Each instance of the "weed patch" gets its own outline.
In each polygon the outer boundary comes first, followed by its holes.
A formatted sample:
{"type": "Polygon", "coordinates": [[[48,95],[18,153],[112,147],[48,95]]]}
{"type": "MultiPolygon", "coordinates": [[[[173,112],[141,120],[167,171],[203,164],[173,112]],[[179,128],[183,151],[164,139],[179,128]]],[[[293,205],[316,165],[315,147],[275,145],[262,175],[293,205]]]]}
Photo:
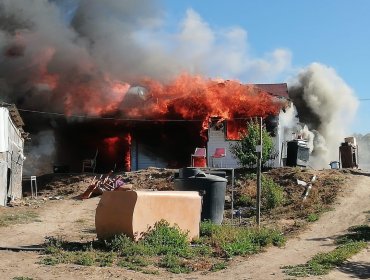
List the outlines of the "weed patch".
{"type": "Polygon", "coordinates": [[[310,222],[314,222],[318,220],[319,219],[319,215],[315,213],[312,213],[307,216],[307,221],[310,222]]]}
{"type": "Polygon", "coordinates": [[[223,226],[215,225],[209,222],[205,222],[201,224],[201,235],[203,235],[204,243],[209,244],[218,249],[215,254],[220,257],[228,257],[240,255],[247,255],[256,253],[260,251],[262,247],[265,247],[270,245],[281,246],[286,243],[283,235],[278,231],[265,228],[259,229],[240,227],[235,227],[224,225],[223,226]]]}
{"type": "Polygon", "coordinates": [[[219,262],[212,265],[211,270],[212,271],[214,272],[217,271],[223,270],[227,268],[228,264],[226,262],[222,261],[223,262],[219,262]]]}
{"type": "Polygon", "coordinates": [[[181,273],[189,273],[191,272],[191,268],[190,267],[186,265],[186,262],[175,255],[166,255],[161,259],[159,264],[161,268],[162,267],[165,268],[169,271],[176,274],[181,273]]]}
{"type": "Polygon", "coordinates": [[[313,275],[325,275],[332,269],[343,264],[347,259],[354,255],[358,253],[363,249],[367,247],[367,241],[370,241],[370,227],[365,225],[361,226],[352,227],[348,230],[351,232],[337,239],[337,243],[340,244],[337,248],[330,252],[324,253],[320,253],[316,255],[310,260],[305,264],[294,266],[289,266],[283,267],[284,273],[291,276],[302,277],[313,275]]]}
{"type": "Polygon", "coordinates": [[[150,274],[157,274],[159,271],[151,268],[160,267],[172,273],[187,273],[197,270],[205,270],[214,271],[226,268],[228,263],[219,259],[232,256],[253,254],[260,251],[262,247],[272,245],[281,246],[285,241],[284,237],[278,232],[270,229],[254,229],[221,225],[216,225],[210,222],[201,223],[201,236],[191,244],[188,239],[187,233],[181,232],[179,228],[170,226],[167,222],[161,221],[146,233],[143,238],[136,242],[123,235],[119,235],[107,240],[99,240],[85,243],[77,242],[67,242],[61,238],[48,237],[45,244],[45,255],[41,263],[47,265],[54,265],[62,263],[71,263],[86,266],[117,266],[132,270],[150,274]]]}
{"type": "Polygon", "coordinates": [[[0,215],[0,227],[6,227],[15,224],[20,224],[29,223],[37,221],[39,221],[39,215],[36,213],[32,211],[25,211],[21,212],[12,214],[8,213],[4,213],[0,215]]]}

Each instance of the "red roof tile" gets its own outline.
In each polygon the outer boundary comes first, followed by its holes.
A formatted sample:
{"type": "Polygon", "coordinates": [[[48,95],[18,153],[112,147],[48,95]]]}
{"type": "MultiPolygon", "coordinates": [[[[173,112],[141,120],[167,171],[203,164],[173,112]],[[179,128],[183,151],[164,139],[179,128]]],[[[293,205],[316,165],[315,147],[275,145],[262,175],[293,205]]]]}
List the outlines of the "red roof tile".
{"type": "Polygon", "coordinates": [[[275,96],[287,98],[289,98],[287,84],[285,83],[281,83],[279,84],[254,84],[255,87],[265,91],[275,96]]]}

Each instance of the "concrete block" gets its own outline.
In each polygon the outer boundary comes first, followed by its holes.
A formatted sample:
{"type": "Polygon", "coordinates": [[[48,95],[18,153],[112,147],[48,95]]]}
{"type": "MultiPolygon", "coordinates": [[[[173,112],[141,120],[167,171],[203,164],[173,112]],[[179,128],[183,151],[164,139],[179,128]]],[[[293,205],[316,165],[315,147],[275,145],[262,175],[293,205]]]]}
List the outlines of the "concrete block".
{"type": "Polygon", "coordinates": [[[108,238],[118,234],[124,234],[136,240],[140,239],[144,233],[148,231],[149,227],[153,227],[155,223],[163,219],[173,225],[177,224],[182,231],[188,232],[189,239],[199,237],[199,229],[201,213],[201,197],[198,192],[180,191],[119,191],[115,192],[104,192],[97,207],[95,219],[96,230],[98,238],[108,238]]]}

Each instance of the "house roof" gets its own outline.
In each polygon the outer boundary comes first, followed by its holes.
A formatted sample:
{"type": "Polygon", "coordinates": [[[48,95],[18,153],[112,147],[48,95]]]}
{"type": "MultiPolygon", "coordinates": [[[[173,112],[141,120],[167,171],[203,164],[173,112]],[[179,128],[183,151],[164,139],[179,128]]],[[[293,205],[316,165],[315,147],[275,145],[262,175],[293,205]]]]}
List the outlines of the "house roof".
{"type": "Polygon", "coordinates": [[[272,95],[279,97],[289,98],[287,84],[285,83],[280,83],[278,84],[254,84],[253,86],[269,93],[272,95]]]}
{"type": "Polygon", "coordinates": [[[25,125],[20,115],[18,110],[14,104],[9,104],[1,102],[0,103],[0,107],[5,107],[8,109],[9,113],[10,116],[12,120],[17,127],[18,128],[23,131],[22,127],[25,125]]]}

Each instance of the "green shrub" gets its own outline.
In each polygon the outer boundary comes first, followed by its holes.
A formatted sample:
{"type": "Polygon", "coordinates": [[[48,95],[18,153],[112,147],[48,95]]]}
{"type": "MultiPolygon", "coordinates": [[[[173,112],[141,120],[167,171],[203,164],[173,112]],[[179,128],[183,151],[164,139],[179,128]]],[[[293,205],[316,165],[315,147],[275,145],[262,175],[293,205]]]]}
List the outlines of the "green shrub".
{"type": "Polygon", "coordinates": [[[151,247],[155,253],[155,254],[160,255],[172,254],[173,255],[186,256],[189,252],[189,247],[190,243],[188,239],[188,234],[181,231],[177,226],[171,227],[167,221],[161,221],[156,223],[153,229],[149,230],[145,235],[143,241],[145,245],[151,247]]]}
{"type": "Polygon", "coordinates": [[[137,242],[133,241],[130,237],[123,235],[119,235],[115,236],[111,239],[103,241],[105,246],[106,250],[116,252],[123,256],[145,255],[153,255],[154,253],[151,247],[147,246],[141,241],[137,242]]]}
{"type": "Polygon", "coordinates": [[[43,258],[40,263],[45,265],[49,265],[52,266],[56,265],[60,263],[62,263],[58,257],[52,256],[47,256],[43,258]]]}
{"type": "Polygon", "coordinates": [[[254,203],[253,199],[249,196],[247,195],[243,195],[243,194],[241,195],[237,198],[235,202],[235,206],[241,206],[241,207],[245,206],[249,206],[254,205],[254,203]]]}
{"type": "Polygon", "coordinates": [[[217,225],[210,221],[202,221],[200,225],[200,236],[204,236],[211,237],[217,231],[221,228],[219,225],[217,225]]]}
{"type": "MultiPolygon", "coordinates": [[[[231,152],[239,162],[241,166],[246,167],[254,166],[256,164],[257,160],[256,146],[259,145],[260,133],[260,128],[258,122],[252,121],[247,123],[246,132],[241,134],[240,141],[238,141],[233,145],[231,147],[231,152]]],[[[267,131],[265,127],[263,127],[262,134],[263,143],[262,158],[262,164],[269,160],[270,157],[273,152],[273,141],[271,136],[267,131]]]]}
{"type": "Polygon", "coordinates": [[[280,246],[285,243],[285,237],[278,231],[264,228],[260,229],[241,227],[235,227],[227,225],[222,225],[222,226],[213,224],[209,221],[201,223],[201,235],[205,242],[216,248],[219,248],[218,253],[221,256],[231,257],[231,256],[252,254],[258,252],[263,247],[271,245],[280,246]]]}
{"type": "Polygon", "coordinates": [[[108,267],[112,266],[112,265],[117,257],[117,256],[114,252],[110,252],[108,253],[99,253],[96,259],[96,262],[100,264],[98,265],[101,267],[108,267]]]}
{"type": "Polygon", "coordinates": [[[93,252],[80,252],[76,254],[75,254],[73,263],[79,265],[87,266],[91,266],[95,264],[95,257],[93,252]]]}
{"type": "Polygon", "coordinates": [[[284,202],[284,193],[283,188],[273,181],[272,179],[265,176],[262,176],[262,195],[261,193],[262,206],[267,209],[272,209],[282,205],[284,202]]]}
{"type": "Polygon", "coordinates": [[[251,239],[247,236],[241,236],[231,242],[222,244],[221,247],[226,257],[230,257],[239,255],[243,256],[245,255],[257,253],[259,251],[259,247],[257,244],[253,243],[251,239]]]}
{"type": "MultiPolygon", "coordinates": [[[[272,178],[269,177],[262,174],[261,179],[261,204],[262,208],[269,210],[275,208],[284,204],[285,200],[284,193],[284,189],[278,184],[274,182],[272,178]]],[[[236,201],[236,205],[238,206],[238,203],[246,205],[255,205],[255,196],[253,199],[245,195],[241,195],[236,201]]],[[[256,174],[249,174],[244,177],[244,180],[253,180],[257,181],[257,177],[256,174]]]]}

